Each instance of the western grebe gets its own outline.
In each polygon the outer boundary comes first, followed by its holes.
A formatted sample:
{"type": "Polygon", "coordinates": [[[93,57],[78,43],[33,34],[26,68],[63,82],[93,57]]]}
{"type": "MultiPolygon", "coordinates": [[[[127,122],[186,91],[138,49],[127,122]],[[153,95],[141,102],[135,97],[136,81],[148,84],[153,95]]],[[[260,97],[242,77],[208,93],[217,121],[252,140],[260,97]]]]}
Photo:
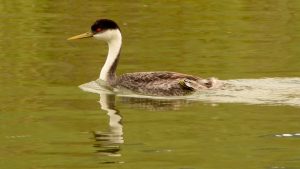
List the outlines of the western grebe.
{"type": "Polygon", "coordinates": [[[180,96],[190,94],[198,90],[207,89],[212,88],[216,86],[218,80],[214,78],[204,79],[196,76],[188,75],[180,73],[163,71],[153,72],[143,72],[127,73],[122,75],[118,77],[116,75],[116,70],[119,59],[122,42],[122,37],[120,29],[118,25],[114,21],[107,19],[100,19],[95,22],[91,27],[91,31],[86,33],[71,37],[68,40],[87,38],[93,37],[96,39],[104,41],[109,45],[108,54],[104,65],[101,70],[100,79],[108,83],[112,87],[128,89],[136,93],[148,95],[163,96],[180,96]]]}

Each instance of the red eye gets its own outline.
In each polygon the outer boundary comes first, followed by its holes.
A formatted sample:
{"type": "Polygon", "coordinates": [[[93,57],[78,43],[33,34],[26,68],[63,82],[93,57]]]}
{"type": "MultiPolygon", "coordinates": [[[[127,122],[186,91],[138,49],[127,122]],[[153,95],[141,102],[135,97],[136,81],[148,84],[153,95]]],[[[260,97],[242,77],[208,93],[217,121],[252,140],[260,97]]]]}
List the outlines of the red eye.
{"type": "Polygon", "coordinates": [[[96,31],[96,32],[100,32],[101,30],[101,28],[97,28],[96,31]]]}

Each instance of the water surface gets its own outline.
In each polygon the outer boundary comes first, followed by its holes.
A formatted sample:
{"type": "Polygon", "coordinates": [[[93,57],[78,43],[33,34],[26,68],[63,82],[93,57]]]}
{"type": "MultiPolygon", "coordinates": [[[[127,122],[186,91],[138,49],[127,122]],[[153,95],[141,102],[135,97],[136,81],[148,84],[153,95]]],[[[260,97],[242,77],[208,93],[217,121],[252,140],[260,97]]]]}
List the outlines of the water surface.
{"type": "Polygon", "coordinates": [[[189,1],[159,2],[145,1],[141,2],[119,1],[49,1],[45,0],[15,1],[0,0],[0,121],[0,168],[10,169],[27,168],[63,169],[70,168],[121,168],[128,169],[137,168],[150,169],[155,168],[168,169],[263,168],[271,169],[280,168],[293,169],[300,168],[299,82],[300,72],[300,24],[299,19],[300,2],[288,0],[262,1],[237,0],[225,1],[189,1]],[[124,41],[118,73],[161,70],[174,71],[206,77],[214,76],[232,85],[238,86],[241,90],[228,90],[212,91],[186,99],[179,98],[175,99],[130,97],[123,97],[103,93],[97,94],[82,91],[78,86],[98,78],[107,49],[104,43],[89,39],[73,42],[65,41],[68,37],[87,31],[94,20],[102,17],[116,19],[122,30],[124,41]]]}

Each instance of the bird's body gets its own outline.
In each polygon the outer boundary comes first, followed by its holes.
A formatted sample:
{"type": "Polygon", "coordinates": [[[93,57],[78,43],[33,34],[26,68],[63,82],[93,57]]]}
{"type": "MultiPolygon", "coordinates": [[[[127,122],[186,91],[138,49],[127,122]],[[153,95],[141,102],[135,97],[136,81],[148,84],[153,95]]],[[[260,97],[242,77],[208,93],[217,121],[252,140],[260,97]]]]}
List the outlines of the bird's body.
{"type": "Polygon", "coordinates": [[[129,89],[134,92],[149,95],[156,95],[175,96],[186,95],[191,93],[197,90],[209,88],[212,86],[213,79],[209,79],[211,80],[202,79],[198,77],[179,73],[173,72],[168,72],[162,71],[160,72],[144,72],[128,73],[124,74],[117,78],[115,82],[112,86],[129,89]]]}
{"type": "Polygon", "coordinates": [[[215,87],[218,83],[215,78],[203,79],[199,77],[180,73],[172,72],[161,71],[157,72],[145,72],[127,73],[122,75],[118,77],[116,75],[116,70],[120,54],[120,50],[122,45],[122,38],[121,33],[118,26],[114,21],[106,19],[102,19],[97,21],[93,24],[91,28],[91,32],[89,32],[69,38],[69,40],[76,39],[91,37],[102,40],[106,41],[108,45],[109,49],[107,58],[104,65],[101,70],[100,79],[105,81],[111,86],[117,88],[124,88],[140,94],[162,96],[180,96],[190,94],[198,90],[208,89],[215,87]]]}

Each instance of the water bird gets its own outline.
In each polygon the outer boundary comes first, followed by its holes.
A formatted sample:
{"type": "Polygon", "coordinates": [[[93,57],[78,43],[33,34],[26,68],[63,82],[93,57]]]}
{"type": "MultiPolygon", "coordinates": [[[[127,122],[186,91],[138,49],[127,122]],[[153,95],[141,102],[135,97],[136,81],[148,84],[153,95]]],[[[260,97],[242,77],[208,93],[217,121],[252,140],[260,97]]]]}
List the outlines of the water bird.
{"type": "Polygon", "coordinates": [[[78,35],[68,38],[68,40],[73,40],[77,39],[90,38],[92,37],[98,40],[105,41],[108,45],[108,52],[106,60],[101,70],[99,79],[103,80],[110,86],[116,88],[124,88],[139,94],[147,95],[160,96],[181,96],[190,94],[196,91],[214,88],[220,82],[216,78],[212,78],[204,79],[196,76],[190,75],[174,72],[163,71],[147,72],[141,72],[127,73],[120,76],[116,76],[116,70],[119,60],[122,43],[122,37],[120,29],[116,22],[112,20],[108,19],[98,19],[91,27],[91,31],[78,35]]]}

